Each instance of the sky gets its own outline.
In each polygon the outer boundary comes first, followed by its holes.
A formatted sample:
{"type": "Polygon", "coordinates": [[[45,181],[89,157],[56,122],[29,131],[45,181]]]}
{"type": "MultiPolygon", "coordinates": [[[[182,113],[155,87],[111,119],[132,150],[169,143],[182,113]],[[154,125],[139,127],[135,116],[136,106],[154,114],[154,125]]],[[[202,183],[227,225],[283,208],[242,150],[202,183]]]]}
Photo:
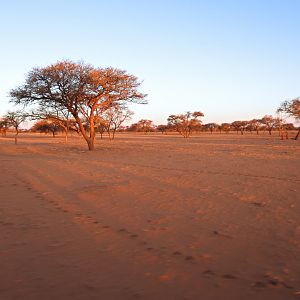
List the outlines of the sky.
{"type": "Polygon", "coordinates": [[[167,116],[188,111],[202,111],[205,115],[203,122],[227,122],[257,118],[270,114],[275,114],[276,109],[283,100],[300,97],[300,0],[294,0],[246,0],[213,0],[209,1],[175,0],[112,0],[108,1],[78,0],[44,0],[8,1],[0,0],[0,116],[9,110],[17,109],[9,101],[9,91],[24,82],[27,73],[34,67],[43,67],[64,59],[89,63],[97,67],[106,67],[110,66],[126,70],[143,81],[140,91],[148,94],[149,105],[134,105],[130,108],[135,112],[133,122],[143,118],[154,120],[155,124],[166,123],[167,116]]]}

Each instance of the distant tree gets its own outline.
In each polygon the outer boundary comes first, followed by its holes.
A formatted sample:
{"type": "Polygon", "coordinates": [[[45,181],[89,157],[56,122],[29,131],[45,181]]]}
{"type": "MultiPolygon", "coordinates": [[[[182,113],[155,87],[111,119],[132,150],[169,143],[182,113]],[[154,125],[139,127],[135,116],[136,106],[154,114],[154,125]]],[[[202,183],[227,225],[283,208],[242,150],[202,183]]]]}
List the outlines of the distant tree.
{"type": "Polygon", "coordinates": [[[236,130],[237,134],[240,131],[242,135],[244,134],[244,130],[245,130],[248,123],[247,121],[235,121],[231,123],[231,127],[235,130],[236,130]]]}
{"type": "Polygon", "coordinates": [[[200,116],[196,116],[198,117],[193,117],[195,118],[191,120],[191,124],[190,126],[191,128],[191,132],[189,133],[196,132],[200,132],[202,128],[202,123],[200,119],[199,120],[200,116]]]}
{"type": "Polygon", "coordinates": [[[45,119],[38,121],[31,127],[31,131],[36,132],[47,133],[51,133],[54,138],[56,134],[56,133],[64,130],[64,128],[58,123],[51,119],[45,119]]]}
{"type": "Polygon", "coordinates": [[[282,125],[284,126],[283,127],[287,130],[295,130],[296,129],[293,123],[286,123],[282,125]]]}
{"type": "Polygon", "coordinates": [[[8,122],[5,118],[1,118],[0,121],[0,132],[2,136],[6,136],[6,131],[7,133],[8,127],[9,127],[8,122]]]}
{"type": "Polygon", "coordinates": [[[204,124],[203,127],[204,129],[210,131],[211,135],[214,131],[218,130],[219,126],[217,123],[206,123],[208,124],[204,124]]]}
{"type": "Polygon", "coordinates": [[[133,123],[125,129],[129,132],[137,132],[138,131],[138,127],[137,123],[133,123]]]}
{"type": "Polygon", "coordinates": [[[249,121],[249,126],[251,126],[251,129],[255,131],[256,131],[257,135],[259,134],[259,130],[261,129],[262,125],[262,121],[259,119],[253,119],[249,121]]]}
{"type": "MultiPolygon", "coordinates": [[[[277,111],[278,112],[282,112],[286,114],[291,117],[295,118],[296,122],[300,120],[300,97],[299,97],[289,101],[284,101],[280,106],[277,111]]],[[[298,131],[295,137],[295,140],[297,140],[299,136],[300,132],[300,128],[299,126],[298,131]]]]}
{"type": "Polygon", "coordinates": [[[224,133],[229,133],[231,128],[231,127],[230,123],[222,123],[220,127],[222,131],[226,132],[224,133]]]}
{"type": "Polygon", "coordinates": [[[15,144],[17,144],[17,140],[19,133],[20,129],[20,125],[25,121],[27,116],[24,112],[19,110],[20,111],[12,111],[7,113],[4,118],[6,120],[8,127],[13,127],[15,130],[16,131],[15,136],[15,144]]]}
{"type": "Polygon", "coordinates": [[[218,124],[217,130],[218,130],[220,134],[222,133],[222,129],[221,124],[218,124]]]}
{"type": "Polygon", "coordinates": [[[149,132],[154,131],[154,127],[153,122],[154,121],[146,119],[142,119],[136,123],[136,125],[137,131],[141,131],[145,134],[147,134],[149,132]]]}
{"type": "Polygon", "coordinates": [[[176,115],[170,115],[168,118],[168,125],[175,128],[176,131],[185,138],[188,138],[193,130],[194,129],[199,128],[200,124],[201,126],[201,120],[200,122],[199,118],[204,116],[205,115],[201,112],[198,111],[194,112],[188,112],[184,114],[176,115]]]}
{"type": "Polygon", "coordinates": [[[247,129],[249,125],[249,122],[247,121],[241,121],[241,132],[242,136],[247,129]]]}
{"type": "Polygon", "coordinates": [[[265,116],[261,119],[261,123],[265,125],[265,127],[269,133],[270,136],[272,134],[272,130],[278,126],[278,121],[275,117],[274,119],[271,115],[267,115],[265,116]]]}
{"type": "Polygon", "coordinates": [[[276,127],[279,131],[279,135],[282,141],[285,137],[285,139],[288,139],[288,131],[285,125],[285,120],[278,114],[279,115],[276,119],[275,117],[276,123],[275,129],[276,127]]]}
{"type": "Polygon", "coordinates": [[[240,121],[235,121],[231,123],[231,127],[238,133],[240,130],[241,125],[240,121]]]}
{"type": "Polygon", "coordinates": [[[12,90],[10,93],[13,103],[26,105],[35,104],[39,106],[50,108],[55,106],[63,110],[67,110],[74,118],[82,135],[87,143],[89,150],[93,150],[95,146],[95,132],[97,115],[99,110],[107,109],[115,104],[122,104],[130,102],[141,103],[146,103],[145,99],[146,95],[139,92],[138,89],[141,84],[136,77],[125,72],[125,71],[113,68],[95,68],[90,65],[68,61],[62,61],[55,64],[42,68],[34,68],[27,76],[25,84],[12,90]],[[88,131],[85,129],[83,121],[88,123],[88,131]]]}
{"type": "Polygon", "coordinates": [[[71,115],[69,111],[58,106],[54,104],[50,107],[51,106],[47,107],[40,106],[31,112],[30,115],[31,120],[47,120],[48,124],[49,124],[50,120],[52,125],[54,128],[54,124],[62,130],[64,131],[65,135],[65,141],[67,144],[68,140],[69,130],[76,130],[76,122],[75,120],[70,118],[71,115]]]}
{"type": "Polygon", "coordinates": [[[104,132],[108,130],[107,129],[109,126],[107,122],[108,121],[103,120],[100,116],[99,118],[96,122],[97,126],[96,127],[96,131],[100,133],[100,137],[102,140],[104,132]]]}
{"type": "Polygon", "coordinates": [[[102,125],[106,125],[106,129],[109,135],[109,139],[114,139],[116,131],[117,131],[124,122],[130,120],[132,116],[134,113],[125,106],[123,106],[116,104],[104,111],[105,112],[100,115],[100,124],[102,120],[102,125]]]}
{"type": "Polygon", "coordinates": [[[156,127],[157,131],[161,132],[163,134],[167,134],[167,132],[168,126],[166,125],[159,125],[156,127]]]}

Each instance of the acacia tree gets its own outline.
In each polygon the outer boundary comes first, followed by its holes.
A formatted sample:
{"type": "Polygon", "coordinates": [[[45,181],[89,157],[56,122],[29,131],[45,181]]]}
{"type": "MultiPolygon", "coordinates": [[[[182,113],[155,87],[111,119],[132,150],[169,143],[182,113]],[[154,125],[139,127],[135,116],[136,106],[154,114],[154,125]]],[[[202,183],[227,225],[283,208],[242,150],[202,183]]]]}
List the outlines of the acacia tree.
{"type": "Polygon", "coordinates": [[[249,121],[249,125],[250,125],[252,129],[256,131],[257,135],[259,134],[259,131],[262,125],[262,121],[259,119],[253,119],[249,121]]]}
{"type": "Polygon", "coordinates": [[[159,125],[156,127],[157,131],[161,132],[163,134],[167,134],[167,132],[168,126],[166,125],[160,124],[162,125],[159,125]]]}
{"type": "Polygon", "coordinates": [[[235,131],[236,129],[237,135],[240,130],[242,133],[241,127],[242,129],[242,121],[235,121],[231,123],[231,126],[235,131]]]}
{"type": "Polygon", "coordinates": [[[216,123],[206,123],[208,124],[204,124],[203,126],[205,130],[209,130],[211,134],[219,128],[219,125],[216,123]]]}
{"type": "Polygon", "coordinates": [[[11,111],[13,112],[9,112],[5,115],[5,119],[6,121],[8,126],[10,126],[14,128],[16,132],[15,135],[15,144],[17,144],[17,140],[21,123],[23,123],[25,120],[27,116],[24,112],[20,111],[14,111],[16,112],[11,111]]]}
{"type": "Polygon", "coordinates": [[[130,102],[141,103],[146,103],[145,99],[146,95],[139,92],[138,89],[141,83],[135,76],[129,74],[125,71],[113,68],[95,68],[90,65],[82,63],[75,63],[67,60],[42,68],[34,68],[27,76],[25,84],[14,89],[10,93],[12,100],[15,104],[21,104],[25,105],[36,104],[40,106],[50,108],[54,106],[62,110],[67,110],[74,118],[82,135],[87,143],[89,150],[94,150],[96,121],[99,110],[103,110],[110,107],[115,104],[122,104],[130,102]],[[85,129],[83,120],[87,122],[89,130],[85,129]]]}
{"type": "Polygon", "coordinates": [[[140,120],[136,123],[137,129],[138,131],[142,131],[145,135],[146,134],[152,130],[153,130],[153,122],[152,120],[142,119],[140,120]]]}
{"type": "Polygon", "coordinates": [[[247,122],[249,121],[235,121],[231,123],[231,125],[237,132],[237,134],[240,130],[241,134],[242,135],[243,135],[249,123],[247,122]]]}
{"type": "Polygon", "coordinates": [[[60,131],[64,130],[64,128],[58,123],[51,119],[44,119],[46,120],[41,120],[37,122],[32,126],[31,130],[35,132],[35,131],[38,132],[47,133],[51,132],[53,137],[55,137],[55,134],[60,131]]]}
{"type": "Polygon", "coordinates": [[[0,132],[2,136],[6,136],[6,133],[8,129],[8,122],[5,118],[1,118],[3,119],[0,119],[0,132]]]}
{"type": "MultiPolygon", "coordinates": [[[[289,101],[284,101],[277,110],[278,113],[282,112],[294,118],[295,118],[296,122],[300,120],[300,97],[299,97],[289,101]]],[[[298,131],[294,139],[297,140],[299,136],[300,132],[300,128],[299,126],[298,131]]]]}
{"type": "Polygon", "coordinates": [[[117,104],[104,111],[104,113],[100,115],[100,123],[105,124],[106,128],[107,131],[110,139],[114,139],[116,131],[117,131],[124,122],[130,120],[133,114],[133,112],[129,110],[126,106],[122,106],[118,104],[117,104]]]}
{"type": "Polygon", "coordinates": [[[199,118],[204,116],[203,112],[197,111],[195,112],[188,112],[184,114],[176,115],[170,115],[167,120],[168,120],[168,125],[175,128],[176,131],[185,138],[188,138],[194,128],[199,128],[200,124],[201,126],[201,120],[200,122],[199,118]]]}
{"type": "Polygon", "coordinates": [[[108,126],[107,122],[101,118],[99,117],[98,121],[97,119],[97,124],[96,129],[98,133],[100,133],[101,140],[103,137],[103,135],[106,130],[107,130],[108,126]]]}
{"type": "Polygon", "coordinates": [[[52,127],[54,131],[54,127],[58,127],[59,129],[64,131],[65,135],[65,140],[66,144],[68,141],[68,137],[70,128],[74,127],[75,120],[70,118],[70,114],[71,115],[69,111],[60,107],[58,107],[55,103],[50,107],[44,107],[40,106],[34,110],[30,113],[30,118],[33,120],[45,120],[47,121],[43,124],[46,126],[46,125],[51,123],[51,127],[52,127]]]}
{"type": "Polygon", "coordinates": [[[267,115],[265,116],[261,119],[261,123],[264,124],[269,133],[270,136],[272,134],[272,130],[277,126],[278,126],[278,121],[275,117],[274,119],[271,115],[267,115]]]}
{"type": "Polygon", "coordinates": [[[225,131],[223,132],[229,133],[231,128],[230,123],[222,123],[220,126],[222,131],[225,131]]]}

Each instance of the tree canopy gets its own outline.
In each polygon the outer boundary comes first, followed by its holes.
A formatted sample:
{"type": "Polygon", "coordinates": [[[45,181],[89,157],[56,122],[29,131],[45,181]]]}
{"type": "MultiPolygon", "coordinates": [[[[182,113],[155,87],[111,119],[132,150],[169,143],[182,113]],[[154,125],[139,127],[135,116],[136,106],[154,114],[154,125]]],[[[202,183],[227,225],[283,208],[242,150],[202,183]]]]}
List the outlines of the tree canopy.
{"type": "MultiPolygon", "coordinates": [[[[295,118],[298,122],[300,119],[300,97],[299,97],[292,100],[288,100],[283,102],[277,110],[278,113],[282,112],[286,114],[291,117],[295,118]]],[[[300,130],[300,126],[297,134],[294,140],[297,140],[299,136],[300,130]]]]}
{"type": "Polygon", "coordinates": [[[170,115],[167,120],[168,120],[168,125],[175,128],[175,130],[185,138],[189,137],[193,129],[200,128],[201,124],[201,122],[199,118],[204,116],[203,112],[198,111],[194,111],[196,112],[186,112],[185,114],[175,115],[170,115]]]}
{"type": "Polygon", "coordinates": [[[22,122],[24,122],[27,116],[28,115],[24,114],[21,110],[17,111],[13,111],[9,112],[5,115],[5,119],[8,126],[12,127],[16,130],[15,139],[15,144],[17,144],[17,138],[19,133],[19,129],[22,122]]]}
{"type": "Polygon", "coordinates": [[[54,109],[65,110],[72,114],[78,126],[80,131],[87,143],[89,150],[94,150],[95,133],[96,121],[99,110],[104,110],[109,108],[115,104],[125,104],[129,102],[140,103],[146,103],[146,95],[138,91],[141,84],[136,77],[127,73],[126,71],[110,67],[108,68],[95,68],[90,65],[82,63],[76,63],[66,60],[54,64],[43,68],[35,68],[30,71],[27,76],[24,84],[10,91],[12,101],[16,104],[22,104],[26,106],[32,104],[40,108],[54,109]],[[89,132],[84,126],[84,122],[88,123],[89,132]]]}

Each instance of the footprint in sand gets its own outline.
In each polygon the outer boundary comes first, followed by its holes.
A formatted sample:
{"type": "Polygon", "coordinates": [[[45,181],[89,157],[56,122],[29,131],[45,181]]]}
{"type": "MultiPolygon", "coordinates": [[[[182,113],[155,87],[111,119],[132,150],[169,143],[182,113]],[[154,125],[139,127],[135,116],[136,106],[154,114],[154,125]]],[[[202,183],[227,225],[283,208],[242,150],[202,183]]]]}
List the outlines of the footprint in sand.
{"type": "Polygon", "coordinates": [[[137,234],[133,234],[129,236],[133,238],[139,237],[138,236],[137,234]]]}
{"type": "Polygon", "coordinates": [[[267,286],[266,283],[259,281],[255,282],[253,285],[253,287],[258,288],[265,288],[267,286]]]}
{"type": "Polygon", "coordinates": [[[216,276],[216,273],[211,270],[208,269],[208,270],[203,271],[202,274],[204,277],[209,277],[216,276]]]}
{"type": "Polygon", "coordinates": [[[258,207],[264,207],[265,205],[265,203],[259,202],[251,202],[251,205],[258,207]]]}
{"type": "Polygon", "coordinates": [[[213,233],[214,235],[222,237],[231,239],[232,237],[226,234],[220,232],[216,230],[214,230],[213,233]]]}
{"type": "Polygon", "coordinates": [[[222,277],[226,279],[238,279],[238,277],[234,276],[236,275],[228,274],[224,274],[222,277]]]}
{"type": "Polygon", "coordinates": [[[192,261],[196,259],[192,256],[187,256],[186,255],[185,260],[190,261],[192,261]]]}

